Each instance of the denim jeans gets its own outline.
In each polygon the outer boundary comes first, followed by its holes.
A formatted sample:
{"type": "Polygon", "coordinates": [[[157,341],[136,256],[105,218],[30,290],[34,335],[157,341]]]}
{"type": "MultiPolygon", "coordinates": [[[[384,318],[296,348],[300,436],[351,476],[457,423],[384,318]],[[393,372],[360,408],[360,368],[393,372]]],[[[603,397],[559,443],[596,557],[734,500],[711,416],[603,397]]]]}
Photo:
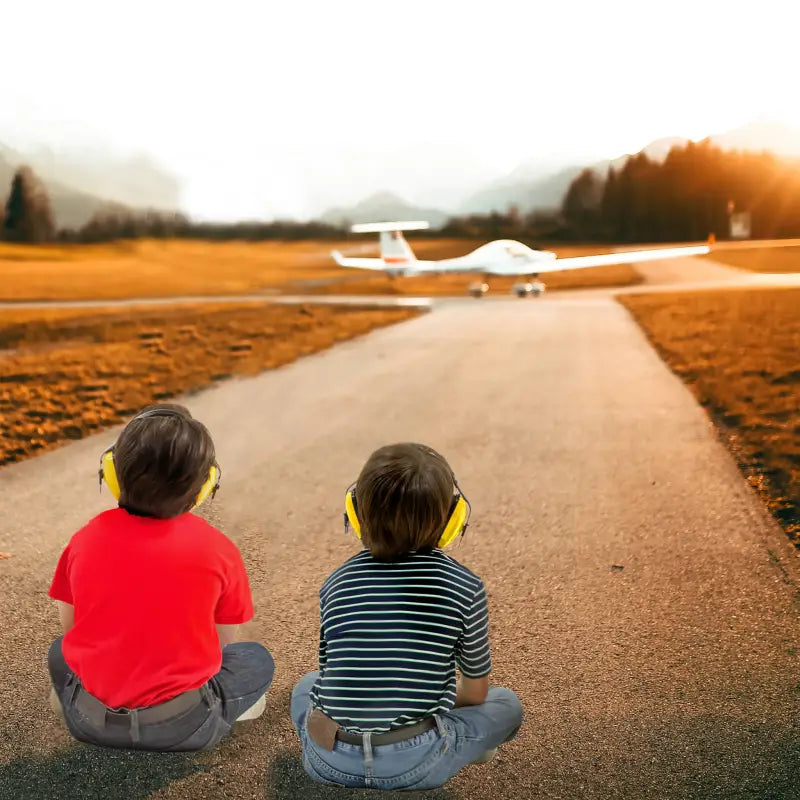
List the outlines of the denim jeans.
{"type": "Polygon", "coordinates": [[[214,746],[229,732],[235,720],[265,694],[274,677],[274,662],[266,648],[255,642],[239,642],[228,645],[222,650],[222,664],[219,672],[200,688],[202,700],[197,706],[162,722],[139,725],[138,741],[133,740],[131,728],[122,716],[122,724],[105,724],[100,726],[83,715],[75,706],[77,695],[83,690],[78,677],[71,671],[62,654],[62,636],[51,645],[48,655],[48,665],[53,686],[59,698],[67,727],[75,738],[81,741],[104,746],[163,751],[205,750],[214,746]]]}
{"type": "Polygon", "coordinates": [[[521,703],[513,691],[499,687],[490,688],[487,700],[481,705],[460,707],[439,715],[437,727],[404,741],[371,747],[371,756],[365,747],[336,740],[333,751],[320,748],[307,733],[306,720],[310,706],[310,691],[318,675],[314,672],[306,675],[294,689],[291,701],[291,716],[301,741],[304,769],[311,778],[322,783],[352,787],[368,787],[380,789],[427,789],[441,786],[464,767],[479,758],[487,751],[513,738],[521,724],[523,716],[521,703]]]}

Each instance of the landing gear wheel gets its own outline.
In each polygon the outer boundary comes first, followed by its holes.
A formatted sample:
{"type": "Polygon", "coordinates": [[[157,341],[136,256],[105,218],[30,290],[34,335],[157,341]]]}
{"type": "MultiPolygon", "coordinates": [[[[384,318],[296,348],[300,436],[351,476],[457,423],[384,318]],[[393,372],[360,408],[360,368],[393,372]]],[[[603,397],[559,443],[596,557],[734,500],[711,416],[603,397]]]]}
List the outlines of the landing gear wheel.
{"type": "Polygon", "coordinates": [[[470,296],[475,298],[479,298],[488,293],[489,288],[488,283],[482,282],[480,283],[474,283],[470,284],[468,288],[468,292],[470,296]]]}
{"type": "Polygon", "coordinates": [[[541,282],[537,281],[530,282],[520,281],[513,285],[511,290],[517,297],[524,298],[530,296],[539,297],[544,291],[545,287],[541,282]]]}

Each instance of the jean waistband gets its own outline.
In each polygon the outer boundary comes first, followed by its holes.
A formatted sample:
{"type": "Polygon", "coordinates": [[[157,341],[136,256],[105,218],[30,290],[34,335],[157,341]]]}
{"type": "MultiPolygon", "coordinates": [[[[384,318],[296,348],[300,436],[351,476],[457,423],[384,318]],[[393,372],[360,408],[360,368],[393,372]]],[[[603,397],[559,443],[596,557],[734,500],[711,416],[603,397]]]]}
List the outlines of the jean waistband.
{"type": "MultiPolygon", "coordinates": [[[[432,729],[438,726],[435,717],[428,717],[416,723],[383,733],[373,733],[370,738],[371,744],[377,746],[404,741],[432,729]]],[[[363,734],[349,732],[339,729],[336,733],[336,739],[346,743],[363,745],[363,734]]]]}
{"type": "Polygon", "coordinates": [[[205,696],[204,691],[209,691],[205,686],[184,692],[161,704],[139,709],[111,709],[80,686],[76,694],[74,702],[76,708],[94,723],[102,727],[109,723],[133,726],[163,722],[200,705],[205,696]]]}

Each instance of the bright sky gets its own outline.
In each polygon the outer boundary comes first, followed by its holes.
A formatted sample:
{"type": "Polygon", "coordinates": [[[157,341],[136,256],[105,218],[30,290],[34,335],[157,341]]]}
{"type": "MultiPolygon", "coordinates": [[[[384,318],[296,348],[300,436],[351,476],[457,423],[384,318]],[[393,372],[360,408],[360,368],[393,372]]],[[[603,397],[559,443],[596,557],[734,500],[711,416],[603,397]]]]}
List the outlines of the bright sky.
{"type": "Polygon", "coordinates": [[[182,179],[186,209],[197,216],[223,218],[313,214],[331,204],[348,204],[379,188],[397,189],[416,201],[443,202],[528,160],[543,160],[559,165],[636,151],[653,139],[676,134],[695,138],[733,128],[763,114],[800,126],[796,53],[800,7],[790,0],[749,2],[750,13],[728,0],[676,0],[657,5],[636,0],[561,0],[544,5],[524,0],[469,4],[456,0],[294,2],[170,0],[128,2],[27,0],[4,8],[0,52],[0,140],[15,146],[39,141],[54,147],[88,144],[121,152],[145,152],[182,179]]]}

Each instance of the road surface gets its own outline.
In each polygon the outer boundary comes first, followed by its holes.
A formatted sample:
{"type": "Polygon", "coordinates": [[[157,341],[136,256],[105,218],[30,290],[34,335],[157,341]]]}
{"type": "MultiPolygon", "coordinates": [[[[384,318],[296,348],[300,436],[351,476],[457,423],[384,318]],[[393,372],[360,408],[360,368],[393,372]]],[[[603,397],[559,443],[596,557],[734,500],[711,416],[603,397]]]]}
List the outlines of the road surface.
{"type": "Polygon", "coordinates": [[[238,543],[248,567],[257,611],[248,633],[269,646],[278,666],[266,713],[207,754],[163,755],[111,751],[73,743],[46,708],[45,650],[58,631],[55,610],[45,595],[58,555],[72,532],[111,502],[108,492],[99,495],[95,476],[99,454],[116,437],[116,428],[0,471],[0,550],[13,556],[0,562],[0,664],[0,799],[197,800],[204,798],[352,798],[353,792],[318,786],[305,779],[287,709],[292,685],[316,663],[318,586],[359,545],[342,533],[342,495],[372,449],[384,443],[407,439],[427,442],[447,455],[473,505],[473,525],[453,554],[485,579],[489,594],[495,681],[518,691],[527,714],[523,730],[489,765],[469,767],[441,790],[423,795],[434,800],[628,798],[800,798],[798,557],[748,486],[688,390],[658,358],[624,308],[606,293],[531,301],[458,302],[251,379],[233,380],[187,398],[188,407],[212,430],[223,469],[224,487],[204,512],[238,543]]]}

